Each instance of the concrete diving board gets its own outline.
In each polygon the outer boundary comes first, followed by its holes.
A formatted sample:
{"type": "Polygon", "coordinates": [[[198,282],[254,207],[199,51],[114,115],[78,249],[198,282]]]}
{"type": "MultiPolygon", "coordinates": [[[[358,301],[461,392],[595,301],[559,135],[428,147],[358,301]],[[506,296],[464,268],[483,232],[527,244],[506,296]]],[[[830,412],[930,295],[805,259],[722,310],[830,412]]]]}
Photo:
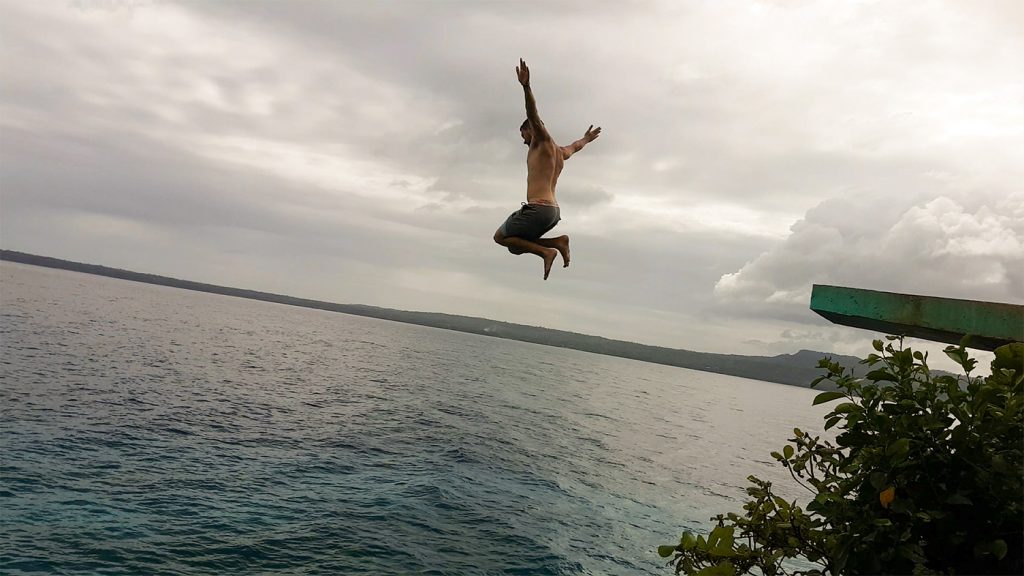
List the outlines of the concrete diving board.
{"type": "Polygon", "coordinates": [[[860,328],[886,334],[894,334],[958,345],[966,334],[971,336],[965,346],[988,351],[1012,342],[1024,342],[1024,306],[1011,304],[903,294],[825,285],[813,285],[810,309],[836,324],[860,328]]]}

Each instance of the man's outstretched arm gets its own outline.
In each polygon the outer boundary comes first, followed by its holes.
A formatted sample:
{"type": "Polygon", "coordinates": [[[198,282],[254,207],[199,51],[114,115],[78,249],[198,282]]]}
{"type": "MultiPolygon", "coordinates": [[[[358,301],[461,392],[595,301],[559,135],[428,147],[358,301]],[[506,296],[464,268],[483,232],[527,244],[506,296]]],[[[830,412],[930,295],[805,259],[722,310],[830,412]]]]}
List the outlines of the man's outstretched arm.
{"type": "Polygon", "coordinates": [[[539,116],[536,101],[530,85],[530,75],[529,70],[524,60],[520,58],[520,65],[516,67],[517,76],[524,90],[527,118],[529,120],[535,136],[541,139],[550,139],[550,136],[539,116]]]}
{"type": "Polygon", "coordinates": [[[561,147],[563,154],[563,159],[567,159],[577,152],[581,150],[590,142],[596,139],[601,134],[601,127],[595,129],[592,124],[587,130],[582,138],[567,146],[561,147]]]}

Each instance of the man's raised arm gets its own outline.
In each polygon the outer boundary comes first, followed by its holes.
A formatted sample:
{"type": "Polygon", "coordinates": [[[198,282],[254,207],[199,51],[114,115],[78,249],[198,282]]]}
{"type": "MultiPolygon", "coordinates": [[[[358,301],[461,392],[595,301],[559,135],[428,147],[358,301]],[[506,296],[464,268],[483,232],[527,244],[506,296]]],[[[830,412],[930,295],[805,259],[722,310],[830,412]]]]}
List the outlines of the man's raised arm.
{"type": "Polygon", "coordinates": [[[530,75],[529,70],[524,60],[520,58],[520,65],[516,67],[517,76],[524,90],[527,118],[530,122],[532,128],[536,137],[540,139],[550,139],[550,136],[539,116],[535,99],[530,84],[530,75]]]}
{"type": "Polygon", "coordinates": [[[563,153],[563,159],[567,159],[577,152],[583,149],[585,145],[594,140],[601,134],[601,127],[595,129],[592,124],[587,130],[582,138],[567,146],[560,147],[563,153]]]}

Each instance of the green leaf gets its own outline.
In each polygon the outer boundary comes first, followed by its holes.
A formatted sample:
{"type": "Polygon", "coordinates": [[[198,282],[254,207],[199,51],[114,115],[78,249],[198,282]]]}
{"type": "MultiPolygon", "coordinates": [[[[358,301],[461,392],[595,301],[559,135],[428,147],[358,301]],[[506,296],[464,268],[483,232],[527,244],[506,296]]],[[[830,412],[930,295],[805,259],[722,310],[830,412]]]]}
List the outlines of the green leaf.
{"type": "Polygon", "coordinates": [[[976,544],[974,548],[974,553],[976,557],[979,557],[986,554],[990,554],[1001,560],[1006,556],[1008,549],[1006,542],[1001,539],[994,540],[996,541],[976,544]]]}
{"type": "Polygon", "coordinates": [[[695,573],[694,576],[735,576],[736,572],[734,567],[730,561],[726,560],[714,566],[705,568],[695,573]]]}
{"type": "Polygon", "coordinates": [[[832,411],[838,414],[849,413],[862,410],[860,406],[854,403],[850,402],[846,402],[838,405],[832,411]]]}
{"type": "Polygon", "coordinates": [[[886,381],[897,382],[898,378],[886,370],[882,369],[878,369],[867,373],[865,377],[866,379],[877,382],[878,381],[886,381]]]}
{"type": "Polygon", "coordinates": [[[823,392],[817,395],[812,402],[812,406],[817,405],[831,401],[846,396],[842,392],[834,391],[828,392],[823,392]]]}
{"type": "Polygon", "coordinates": [[[960,494],[954,494],[947,498],[946,503],[954,505],[972,505],[973,503],[970,499],[960,494]]]}
{"type": "Polygon", "coordinates": [[[1008,547],[1005,541],[1001,539],[996,539],[992,544],[991,550],[998,560],[1002,560],[1006,555],[1008,551],[1008,547]]]}
{"type": "Polygon", "coordinates": [[[824,424],[824,429],[827,430],[831,428],[843,418],[840,416],[835,416],[828,419],[824,424]]]}
{"type": "Polygon", "coordinates": [[[953,346],[949,346],[943,350],[945,354],[959,365],[963,367],[967,362],[969,358],[964,348],[953,346]]]}
{"type": "Polygon", "coordinates": [[[790,445],[786,445],[783,449],[783,454],[786,459],[791,459],[794,453],[794,448],[790,445]]]}
{"type": "Polygon", "coordinates": [[[838,499],[836,495],[830,492],[820,492],[815,496],[814,501],[824,504],[830,501],[838,499]]]}
{"type": "Polygon", "coordinates": [[[905,438],[900,438],[889,445],[886,449],[886,456],[893,456],[897,457],[905,455],[909,450],[910,439],[905,438]]]}
{"type": "Polygon", "coordinates": [[[707,538],[707,548],[709,552],[716,547],[718,543],[721,538],[721,534],[718,530],[718,527],[710,532],[707,538]]]}
{"type": "Polygon", "coordinates": [[[921,547],[915,544],[902,544],[897,547],[899,555],[913,562],[921,564],[925,563],[927,559],[921,547]]]}
{"type": "Polygon", "coordinates": [[[997,348],[994,352],[995,358],[992,364],[993,368],[997,368],[1012,371],[1020,371],[1024,370],[1024,343],[1011,343],[997,348]]]}
{"type": "Polygon", "coordinates": [[[872,341],[872,345],[875,350],[879,352],[883,352],[883,342],[877,339],[872,341]]]}
{"type": "Polygon", "coordinates": [[[709,547],[711,553],[721,556],[733,556],[734,527],[730,526],[719,526],[713,530],[709,539],[709,547]]]}
{"type": "Polygon", "coordinates": [[[696,539],[693,533],[688,531],[683,533],[680,539],[680,544],[683,550],[689,550],[693,548],[696,544],[696,539]]]}
{"type": "Polygon", "coordinates": [[[1010,468],[1005,460],[1002,456],[997,454],[993,456],[991,460],[990,465],[992,469],[997,472],[1007,472],[1010,468]]]}
{"type": "Polygon", "coordinates": [[[878,526],[888,526],[892,525],[892,523],[889,519],[885,518],[876,518],[873,523],[878,526]]]}
{"type": "Polygon", "coordinates": [[[663,545],[658,547],[658,553],[660,557],[665,558],[669,557],[669,556],[673,555],[676,550],[676,546],[667,545],[663,545]]]}
{"type": "Polygon", "coordinates": [[[889,508],[893,513],[900,514],[910,515],[912,511],[912,502],[902,498],[894,500],[889,508]]]}

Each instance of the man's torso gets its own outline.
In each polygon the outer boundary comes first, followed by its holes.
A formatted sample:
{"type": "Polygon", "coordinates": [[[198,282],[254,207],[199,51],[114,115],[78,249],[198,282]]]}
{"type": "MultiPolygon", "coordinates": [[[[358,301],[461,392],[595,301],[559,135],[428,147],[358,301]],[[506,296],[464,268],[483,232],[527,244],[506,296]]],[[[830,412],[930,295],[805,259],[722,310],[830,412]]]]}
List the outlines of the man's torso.
{"type": "Polygon", "coordinates": [[[530,145],[527,158],[528,173],[527,202],[533,204],[539,204],[557,206],[557,202],[555,198],[555,190],[558,178],[564,166],[564,160],[560,149],[551,138],[530,145]]]}

